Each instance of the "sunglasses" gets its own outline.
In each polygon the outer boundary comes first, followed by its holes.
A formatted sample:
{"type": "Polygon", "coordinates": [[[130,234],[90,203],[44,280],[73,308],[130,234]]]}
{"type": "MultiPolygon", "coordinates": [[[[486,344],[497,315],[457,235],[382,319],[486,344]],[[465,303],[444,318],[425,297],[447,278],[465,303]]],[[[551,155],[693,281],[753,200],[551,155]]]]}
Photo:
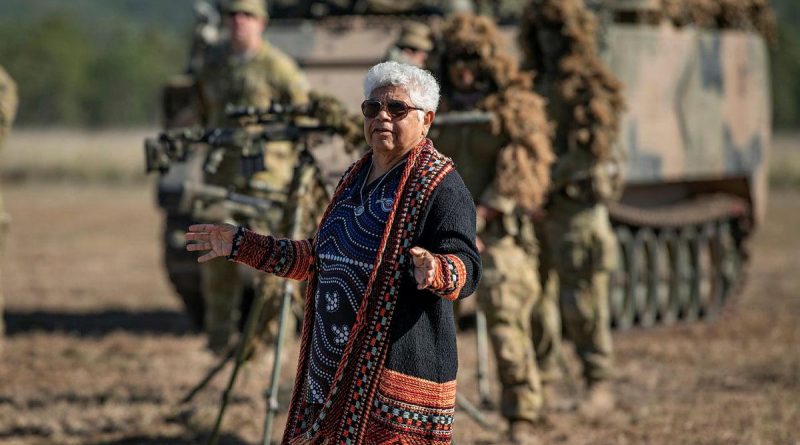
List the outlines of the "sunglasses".
{"type": "Polygon", "coordinates": [[[385,108],[387,112],[392,119],[402,119],[406,117],[411,110],[422,110],[421,108],[411,107],[404,102],[399,100],[390,100],[385,103],[379,100],[373,99],[368,99],[361,103],[361,108],[363,115],[367,118],[374,118],[378,116],[381,111],[385,108]]]}
{"type": "Polygon", "coordinates": [[[257,17],[253,14],[248,12],[242,11],[229,11],[225,13],[225,16],[232,19],[236,17],[238,15],[242,15],[247,17],[248,18],[253,18],[257,17]]]}

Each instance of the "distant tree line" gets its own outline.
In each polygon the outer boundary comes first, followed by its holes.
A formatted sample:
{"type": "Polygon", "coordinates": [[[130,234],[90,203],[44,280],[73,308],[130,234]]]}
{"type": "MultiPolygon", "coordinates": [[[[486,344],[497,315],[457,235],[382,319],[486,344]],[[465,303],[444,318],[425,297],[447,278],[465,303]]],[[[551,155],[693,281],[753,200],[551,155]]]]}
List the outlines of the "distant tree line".
{"type": "MultiPolygon", "coordinates": [[[[157,122],[159,91],[170,76],[181,71],[186,60],[191,30],[191,0],[165,2],[158,0],[119,0],[112,2],[96,0],[5,0],[0,6],[0,62],[18,82],[21,96],[18,124],[25,126],[73,126],[94,127],[152,125],[157,122]]],[[[772,50],[771,72],[774,95],[773,118],[775,125],[782,128],[800,127],[800,3],[796,0],[773,0],[781,24],[778,45],[772,50]]]]}
{"type": "Polygon", "coordinates": [[[157,120],[158,89],[171,75],[180,71],[184,62],[187,43],[172,32],[165,32],[155,28],[122,24],[115,29],[100,33],[95,29],[82,25],[70,15],[49,15],[34,21],[4,21],[0,26],[0,62],[17,81],[21,98],[18,119],[19,125],[96,127],[153,124],[157,120]]]}
{"type": "MultiPolygon", "coordinates": [[[[785,20],[781,20],[782,24],[779,33],[777,45],[771,52],[771,80],[773,92],[773,123],[778,128],[800,128],[800,28],[800,19],[790,24],[785,20]]],[[[800,13],[800,2],[794,6],[800,13]]]]}

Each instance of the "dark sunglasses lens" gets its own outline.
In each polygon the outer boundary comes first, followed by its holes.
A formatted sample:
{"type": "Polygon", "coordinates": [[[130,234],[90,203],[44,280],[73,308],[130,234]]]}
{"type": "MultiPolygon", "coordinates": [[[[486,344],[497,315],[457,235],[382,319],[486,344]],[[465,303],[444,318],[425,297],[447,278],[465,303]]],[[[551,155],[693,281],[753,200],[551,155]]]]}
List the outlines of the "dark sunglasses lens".
{"type": "Polygon", "coordinates": [[[248,12],[240,11],[230,11],[226,13],[227,16],[232,19],[236,17],[237,15],[241,15],[249,18],[253,18],[256,16],[253,14],[248,12]]]}
{"type": "Polygon", "coordinates": [[[405,116],[408,112],[408,106],[404,102],[400,101],[389,101],[387,105],[387,110],[389,114],[393,117],[400,117],[405,116]]]}
{"type": "Polygon", "coordinates": [[[381,104],[379,101],[371,100],[367,100],[362,103],[362,113],[365,117],[372,118],[376,117],[380,112],[381,108],[381,104]]]}

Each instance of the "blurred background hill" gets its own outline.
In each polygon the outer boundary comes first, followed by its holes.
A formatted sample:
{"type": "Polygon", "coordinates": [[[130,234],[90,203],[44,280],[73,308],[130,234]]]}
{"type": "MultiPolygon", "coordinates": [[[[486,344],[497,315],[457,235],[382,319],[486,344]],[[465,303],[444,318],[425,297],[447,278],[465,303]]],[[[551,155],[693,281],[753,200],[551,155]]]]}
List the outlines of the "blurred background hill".
{"type": "Polygon", "coordinates": [[[138,126],[156,124],[158,89],[170,76],[182,70],[188,48],[193,18],[192,0],[69,0],[4,0],[0,5],[0,62],[18,82],[20,91],[19,126],[79,126],[83,127],[138,126]]]}
{"type": "MultiPolygon", "coordinates": [[[[21,103],[17,126],[57,126],[96,128],[130,126],[151,126],[157,123],[157,105],[159,88],[171,75],[180,72],[186,59],[193,18],[192,0],[69,0],[4,0],[0,5],[0,62],[20,84],[21,103]]],[[[774,119],[776,127],[784,129],[800,126],[800,3],[796,0],[773,0],[781,26],[779,42],[773,52],[772,71],[774,90],[782,92],[774,97],[774,119]]]]}

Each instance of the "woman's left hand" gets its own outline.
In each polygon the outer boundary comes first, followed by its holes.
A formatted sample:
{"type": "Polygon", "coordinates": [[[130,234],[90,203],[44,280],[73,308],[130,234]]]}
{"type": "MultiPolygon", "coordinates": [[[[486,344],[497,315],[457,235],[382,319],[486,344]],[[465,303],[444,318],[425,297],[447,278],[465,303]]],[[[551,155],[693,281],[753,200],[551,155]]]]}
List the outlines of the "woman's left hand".
{"type": "Polygon", "coordinates": [[[424,289],[430,287],[434,282],[436,271],[439,265],[436,257],[428,251],[420,247],[412,247],[409,251],[412,257],[414,268],[414,277],[417,283],[418,289],[424,289]]]}

